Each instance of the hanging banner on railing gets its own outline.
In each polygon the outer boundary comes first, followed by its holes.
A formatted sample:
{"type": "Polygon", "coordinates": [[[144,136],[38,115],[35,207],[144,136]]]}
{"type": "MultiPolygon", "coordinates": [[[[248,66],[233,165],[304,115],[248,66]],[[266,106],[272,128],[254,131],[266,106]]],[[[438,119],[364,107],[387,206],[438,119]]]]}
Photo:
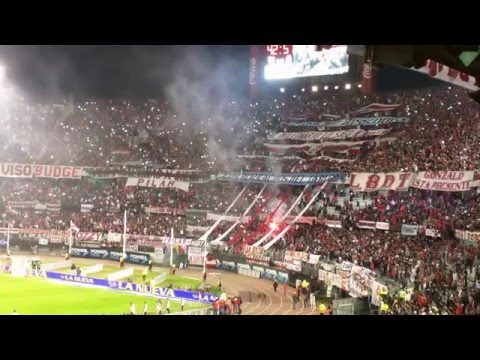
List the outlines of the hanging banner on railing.
{"type": "Polygon", "coordinates": [[[183,191],[188,192],[189,187],[190,183],[182,181],[168,180],[160,180],[148,178],[128,178],[126,186],[147,187],[152,188],[177,188],[183,191]]]}
{"type": "Polygon", "coordinates": [[[401,233],[402,235],[407,236],[416,236],[418,233],[419,227],[418,225],[404,224],[402,226],[401,233]]]}
{"type": "Polygon", "coordinates": [[[340,220],[327,220],[326,219],[325,224],[327,227],[336,228],[341,228],[342,226],[342,224],[340,220]]]}
{"type": "Polygon", "coordinates": [[[372,117],[370,118],[356,118],[344,119],[327,123],[325,126],[328,127],[347,127],[368,126],[376,126],[389,124],[396,123],[405,123],[409,121],[409,119],[405,117],[372,117]]]}
{"type": "Polygon", "coordinates": [[[421,171],[417,173],[414,181],[412,181],[411,186],[419,189],[437,191],[469,191],[472,185],[474,175],[474,171],[447,171],[429,172],[421,171]]]}
{"type": "Polygon", "coordinates": [[[425,236],[432,237],[439,237],[441,236],[439,231],[435,229],[430,228],[426,228],[425,231],[425,236]]]}
{"type": "Polygon", "coordinates": [[[0,177],[27,178],[31,178],[35,177],[40,178],[54,178],[61,179],[59,178],[81,179],[83,171],[82,167],[70,166],[45,165],[29,164],[3,163],[0,163],[0,177]]]}
{"type": "Polygon", "coordinates": [[[373,221],[360,220],[356,222],[358,228],[367,229],[376,229],[376,223],[377,222],[373,221]]]}
{"type": "Polygon", "coordinates": [[[252,173],[230,174],[222,174],[217,176],[217,180],[226,181],[231,181],[247,183],[264,183],[291,185],[301,185],[318,184],[328,182],[344,181],[347,175],[346,173],[309,173],[287,174],[275,175],[271,173],[252,173]]]}
{"type": "Polygon", "coordinates": [[[378,229],[388,231],[390,227],[390,224],[386,222],[376,222],[376,229],[378,229]]]}
{"type": "Polygon", "coordinates": [[[223,219],[223,221],[230,222],[234,222],[240,220],[241,220],[242,223],[246,223],[250,221],[252,217],[248,216],[244,216],[242,219],[240,216],[232,216],[219,214],[211,213],[207,213],[207,220],[216,221],[220,219],[223,219]]]}
{"type": "Polygon", "coordinates": [[[455,230],[455,236],[457,239],[470,241],[475,242],[480,242],[480,232],[475,232],[460,230],[455,230]]]}
{"type": "Polygon", "coordinates": [[[354,173],[350,174],[350,178],[349,189],[355,191],[366,191],[366,192],[382,190],[388,190],[403,191],[408,190],[409,185],[412,177],[412,173],[403,173],[400,172],[396,173],[354,173]]]}
{"type": "Polygon", "coordinates": [[[178,209],[166,207],[145,207],[145,212],[147,213],[160,214],[171,215],[178,216],[176,215],[184,216],[185,214],[185,210],[183,209],[178,209]]]}
{"type": "Polygon", "coordinates": [[[356,139],[368,137],[372,137],[381,136],[386,134],[392,130],[390,129],[367,130],[359,129],[349,129],[349,130],[326,132],[310,131],[312,132],[287,132],[272,134],[267,137],[268,140],[297,140],[301,141],[322,140],[333,140],[356,139]]]}

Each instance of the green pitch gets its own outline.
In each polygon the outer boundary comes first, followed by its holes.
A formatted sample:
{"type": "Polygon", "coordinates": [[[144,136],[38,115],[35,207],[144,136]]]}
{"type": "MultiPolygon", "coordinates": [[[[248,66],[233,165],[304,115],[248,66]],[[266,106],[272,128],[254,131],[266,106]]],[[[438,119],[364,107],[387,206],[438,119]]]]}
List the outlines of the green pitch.
{"type": "MultiPolygon", "coordinates": [[[[69,284],[59,284],[43,278],[13,278],[8,274],[0,274],[0,315],[7,315],[12,313],[15,308],[20,315],[32,315],[36,314],[51,315],[119,315],[129,312],[130,301],[135,303],[137,314],[142,314],[144,302],[148,303],[148,314],[154,314],[155,310],[156,299],[142,296],[123,293],[119,291],[83,287],[69,284]]],[[[198,309],[209,306],[201,303],[187,302],[184,311],[198,309]]],[[[171,312],[180,312],[180,302],[171,300],[171,312]]],[[[162,299],[162,313],[165,313],[166,300],[162,299]]]]}

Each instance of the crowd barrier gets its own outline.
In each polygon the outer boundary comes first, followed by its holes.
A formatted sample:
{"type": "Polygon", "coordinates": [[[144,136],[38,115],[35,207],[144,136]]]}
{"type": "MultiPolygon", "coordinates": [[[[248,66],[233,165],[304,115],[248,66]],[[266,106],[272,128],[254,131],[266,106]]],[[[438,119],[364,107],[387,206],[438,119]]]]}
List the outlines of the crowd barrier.
{"type": "MultiPolygon", "coordinates": [[[[71,254],[72,257],[88,258],[92,258],[119,261],[124,254],[120,251],[108,249],[96,249],[81,247],[72,247],[71,254]]],[[[135,264],[148,265],[150,258],[150,254],[146,253],[143,253],[127,251],[126,253],[125,262],[131,263],[135,264]]]]}
{"type": "Polygon", "coordinates": [[[121,281],[114,280],[91,278],[93,277],[78,276],[67,274],[51,272],[46,272],[45,277],[56,280],[81,284],[84,284],[117,290],[121,290],[136,293],[141,293],[152,296],[161,298],[182,299],[189,301],[205,303],[212,303],[219,298],[217,295],[206,293],[182,290],[158,287],[153,286],[121,281]]]}

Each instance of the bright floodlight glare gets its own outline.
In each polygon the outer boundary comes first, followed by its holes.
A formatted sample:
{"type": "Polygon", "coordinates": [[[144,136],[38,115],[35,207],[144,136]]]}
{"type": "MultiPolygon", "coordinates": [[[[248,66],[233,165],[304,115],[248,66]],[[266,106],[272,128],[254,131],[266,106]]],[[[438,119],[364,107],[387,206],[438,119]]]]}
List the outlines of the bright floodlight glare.
{"type": "Polygon", "coordinates": [[[314,85],[313,87],[312,85],[312,92],[317,92],[318,90],[318,86],[314,85]]]}
{"type": "Polygon", "coordinates": [[[304,92],[305,92],[305,88],[302,88],[301,91],[304,92]]]}
{"type": "Polygon", "coordinates": [[[324,88],[324,90],[328,90],[329,89],[328,85],[325,85],[324,88]]]}
{"type": "Polygon", "coordinates": [[[337,90],[339,89],[339,86],[337,85],[335,85],[334,89],[337,90]]]}
{"type": "Polygon", "coordinates": [[[285,88],[281,87],[280,90],[281,93],[284,93],[285,92],[285,88]]]}
{"type": "Polygon", "coordinates": [[[347,83],[346,82],[345,87],[346,90],[350,90],[351,88],[351,84],[347,83]]]}
{"type": "Polygon", "coordinates": [[[358,84],[358,88],[362,88],[362,84],[358,84]]]}

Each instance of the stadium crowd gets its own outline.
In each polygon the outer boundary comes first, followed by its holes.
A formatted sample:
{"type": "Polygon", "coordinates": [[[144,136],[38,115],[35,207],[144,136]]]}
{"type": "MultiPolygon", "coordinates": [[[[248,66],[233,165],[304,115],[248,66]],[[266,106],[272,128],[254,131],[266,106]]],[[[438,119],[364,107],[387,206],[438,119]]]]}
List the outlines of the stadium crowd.
{"type": "MultiPolygon", "coordinates": [[[[180,235],[202,235],[203,230],[188,231],[189,227],[209,227],[216,221],[205,217],[206,213],[223,214],[244,187],[232,183],[209,181],[211,175],[226,171],[268,171],[279,173],[351,171],[368,172],[385,172],[431,170],[474,170],[480,168],[479,108],[463,91],[444,87],[377,95],[359,96],[337,93],[315,99],[298,96],[241,105],[235,102],[210,110],[217,116],[210,118],[181,117],[168,102],[92,101],[76,104],[68,102],[54,106],[32,106],[22,102],[10,108],[0,121],[9,132],[2,133],[3,151],[0,155],[0,162],[73,165],[85,167],[89,176],[82,179],[1,179],[0,227],[68,230],[72,221],[81,231],[123,233],[123,210],[128,209],[128,234],[168,236],[171,227],[180,235]],[[299,141],[271,141],[266,138],[274,133],[318,130],[317,128],[292,126],[288,121],[290,114],[332,114],[345,118],[355,117],[351,111],[372,103],[399,104],[398,108],[381,114],[409,118],[410,122],[389,124],[389,134],[376,138],[366,138],[361,145],[350,148],[331,146],[320,152],[300,151],[271,154],[264,145],[268,142],[283,145],[299,144],[299,141]],[[172,178],[191,182],[188,191],[125,186],[127,177],[167,176],[161,170],[197,170],[193,173],[167,174],[172,178]],[[168,208],[165,214],[152,213],[148,208],[168,208]],[[217,125],[222,131],[211,131],[217,125]],[[193,215],[187,210],[197,210],[193,215]]],[[[432,192],[421,190],[353,195],[344,186],[330,185],[303,216],[341,221],[343,229],[329,228],[320,222],[295,224],[272,248],[273,253],[279,254],[288,249],[316,254],[329,261],[351,261],[401,284],[384,299],[383,313],[405,314],[477,314],[480,310],[480,294],[476,288],[479,272],[476,266],[477,248],[460,243],[454,236],[454,230],[480,231],[480,198],[476,193],[432,192]],[[360,220],[402,224],[424,225],[439,231],[440,238],[427,237],[423,233],[407,237],[399,233],[359,229],[355,226],[360,220]],[[414,284],[412,293],[405,291],[410,281],[414,284]]],[[[238,226],[224,241],[235,249],[258,241],[289,208],[303,189],[290,186],[268,186],[248,214],[250,218],[238,226]]],[[[240,217],[260,192],[261,185],[250,185],[227,215],[240,217]]],[[[311,199],[312,192],[308,189],[290,215],[297,215],[311,199]]],[[[223,220],[208,239],[214,240],[233,224],[223,220]]],[[[285,226],[279,223],[274,235],[285,226]]],[[[384,125],[370,128],[388,128],[384,125]]]]}

